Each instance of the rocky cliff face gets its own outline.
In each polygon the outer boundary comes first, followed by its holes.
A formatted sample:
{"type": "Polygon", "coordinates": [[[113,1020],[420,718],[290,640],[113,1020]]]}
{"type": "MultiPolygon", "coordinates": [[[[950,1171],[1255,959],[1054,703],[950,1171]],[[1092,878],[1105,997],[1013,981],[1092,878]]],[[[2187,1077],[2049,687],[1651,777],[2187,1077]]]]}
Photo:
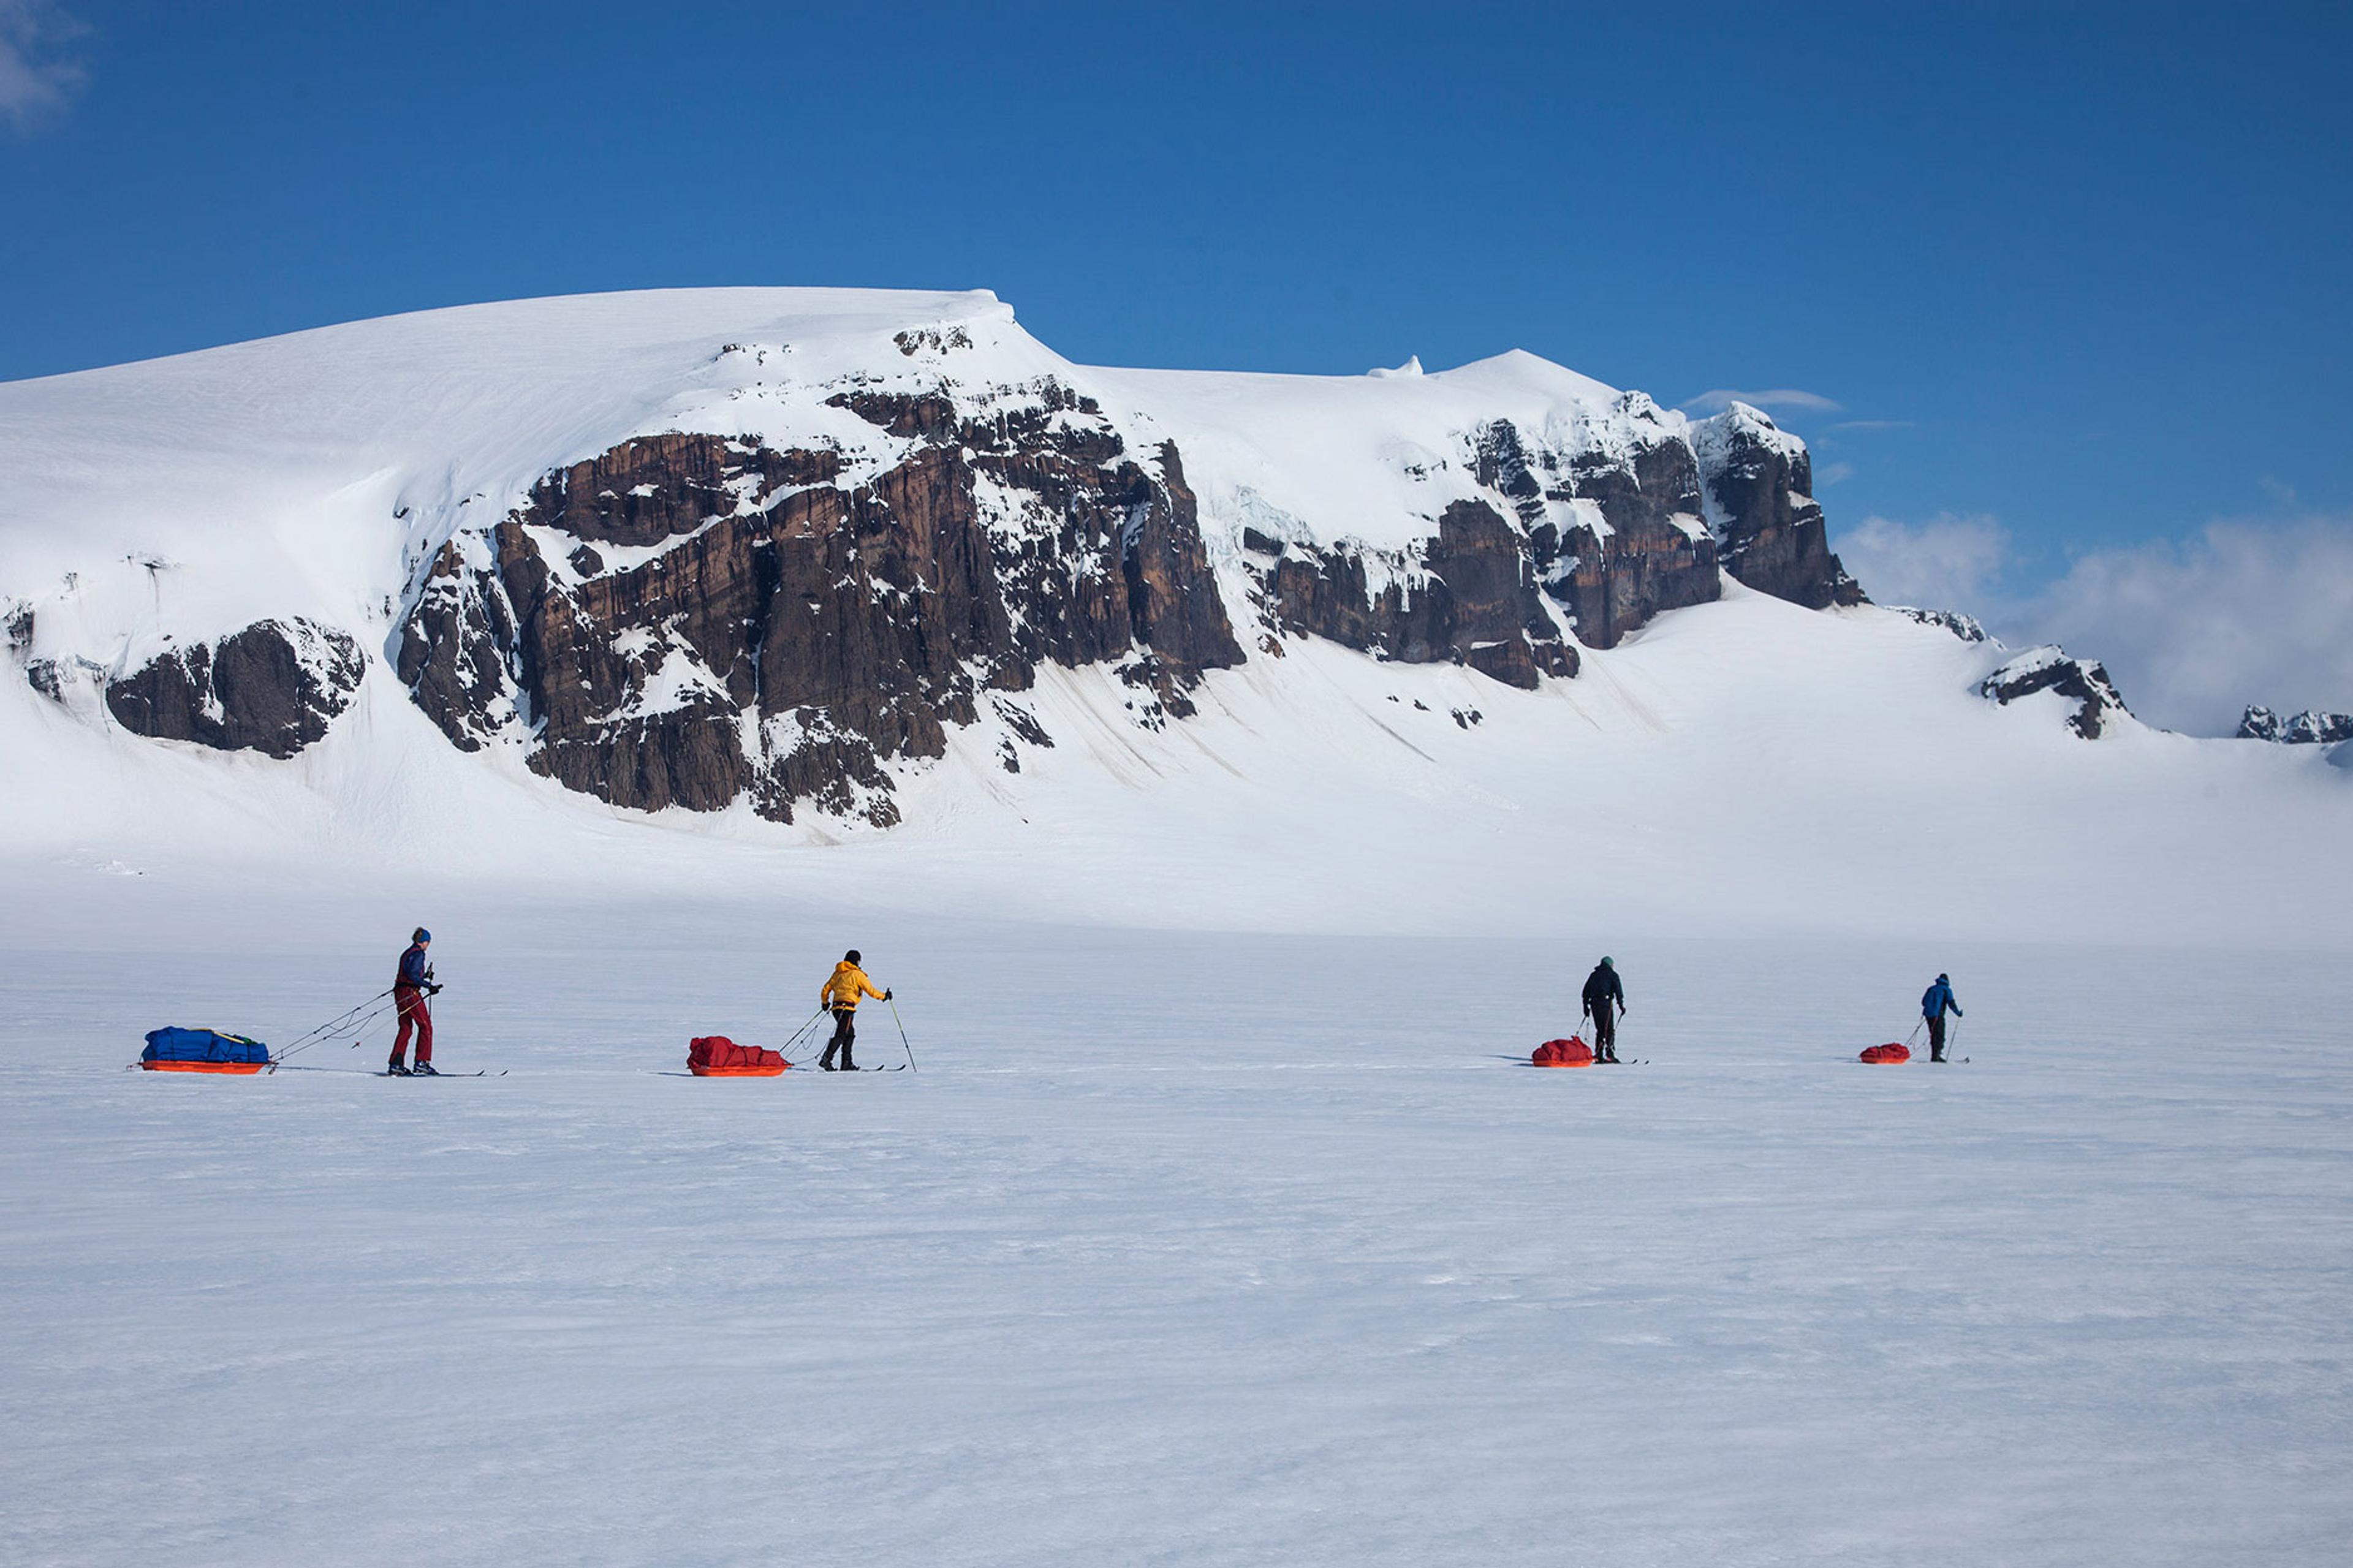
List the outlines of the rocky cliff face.
{"type": "Polygon", "coordinates": [[[1778,428],[1767,416],[1746,404],[1735,403],[1723,414],[1694,425],[1693,441],[1725,567],[1746,585],[1816,609],[1864,603],[1863,592],[1828,548],[1823,512],[1813,499],[1810,458],[1802,442],[1778,428]]]}
{"type": "Polygon", "coordinates": [[[2263,706],[2248,707],[2235,737],[2290,744],[2336,744],[2353,740],[2353,714],[2333,713],[2312,710],[2284,718],[2263,706]]]}
{"type": "Polygon", "coordinates": [[[2120,718],[2130,718],[2130,712],[2104,668],[2097,663],[2070,657],[2054,645],[2029,650],[2009,661],[1980,682],[1978,692],[1988,700],[2004,706],[2041,691],[2050,691],[2077,705],[2067,720],[2070,730],[2082,738],[2095,741],[2120,718]]]}
{"type": "Polygon", "coordinates": [[[1280,626],[1288,632],[1317,636],[1408,663],[1458,661],[1511,685],[1533,689],[1542,674],[1573,678],[1578,668],[1577,655],[1543,604],[1529,542],[1492,508],[1477,502],[1456,502],[1440,517],[1436,533],[1411,554],[1369,552],[1344,545],[1327,549],[1294,549],[1283,541],[1253,532],[1246,537],[1280,626]]]}
{"type": "Polygon", "coordinates": [[[976,411],[946,396],[846,390],[830,403],[896,440],[894,460],[851,468],[828,446],[776,450],[755,439],[683,435],[634,440],[545,477],[521,509],[490,528],[456,536],[439,552],[402,628],[397,666],[419,704],[461,748],[512,738],[536,771],[623,806],[716,810],[745,799],[763,816],[789,822],[799,803],[887,826],[899,818],[886,762],[944,754],[948,726],[973,724],[990,693],[1017,735],[1043,732],[1011,697],[1032,686],[1039,664],[1112,664],[1135,690],[1146,722],[1187,715],[1200,672],[1242,659],[1218,594],[1176,448],[1134,453],[1094,405],[1051,379],[992,394],[976,411]]]}
{"type": "Polygon", "coordinates": [[[1542,435],[1497,418],[1466,434],[1461,459],[1489,500],[1451,502],[1439,516],[1431,534],[1409,550],[1375,551],[1346,541],[1324,544],[1253,527],[1241,537],[1264,600],[1283,631],[1319,636],[1406,662],[1453,659],[1518,687],[1578,672],[1578,647],[1607,650],[1663,612],[1718,598],[1720,564],[1756,588],[1815,607],[1862,603],[1861,591],[1828,550],[1803,447],[1745,405],[1719,419],[1687,426],[1641,393],[1625,394],[1594,416],[1542,435]]]}
{"type": "MultiPolygon", "coordinates": [[[[90,659],[35,659],[26,666],[28,681],[50,700],[73,707],[76,693],[98,688],[107,711],[126,730],[150,738],[192,742],[221,750],[248,750],[286,759],[323,738],[331,722],[350,706],[368,666],[356,641],[342,631],[301,618],[259,621],[227,637],[173,648],[128,673],[113,677],[90,659]]],[[[30,647],[34,622],[28,608],[10,629],[12,646],[30,647]]]]}

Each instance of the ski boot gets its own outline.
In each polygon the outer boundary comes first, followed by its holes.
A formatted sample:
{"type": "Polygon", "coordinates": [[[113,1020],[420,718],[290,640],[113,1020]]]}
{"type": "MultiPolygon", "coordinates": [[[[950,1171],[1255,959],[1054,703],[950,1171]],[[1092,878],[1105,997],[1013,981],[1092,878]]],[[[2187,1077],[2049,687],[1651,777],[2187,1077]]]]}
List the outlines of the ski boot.
{"type": "Polygon", "coordinates": [[[440,1076],[429,1061],[419,1060],[411,1071],[410,1076],[440,1076]]]}
{"type": "Polygon", "coordinates": [[[413,1076],[410,1069],[400,1060],[396,1058],[388,1062],[387,1076],[413,1076]]]}

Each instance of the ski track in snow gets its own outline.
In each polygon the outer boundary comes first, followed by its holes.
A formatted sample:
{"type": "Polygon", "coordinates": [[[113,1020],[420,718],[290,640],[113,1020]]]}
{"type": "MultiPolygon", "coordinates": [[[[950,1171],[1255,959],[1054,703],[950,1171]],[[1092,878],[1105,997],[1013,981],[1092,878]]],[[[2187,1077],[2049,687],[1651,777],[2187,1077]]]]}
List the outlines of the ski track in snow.
{"type": "MultiPolygon", "coordinates": [[[[1624,1073],[1524,1068],[1603,946],[1586,928],[1544,942],[1343,941],[876,920],[751,905],[478,905],[437,915],[442,1063],[509,1077],[423,1085],[323,1072],[222,1080],[124,1072],[146,1027],[185,1022],[286,1038],[382,984],[395,952],[348,903],[241,910],[193,935],[137,922],[135,887],[117,942],[95,947],[19,910],[0,929],[0,1181],[8,1195],[0,1256],[0,1559],[12,1563],[2334,1563],[2353,1527],[2346,1465],[2353,1103],[2337,1054],[2353,982],[2319,958],[2117,949],[1647,940],[1611,944],[1630,989],[1624,1073]],[[776,1045],[805,1018],[846,932],[901,998],[920,1073],[700,1081],[678,1076],[690,1032],[776,1045]],[[1968,1067],[1862,1068],[1855,1050],[1905,1033],[1921,986],[1953,972],[1968,1067]],[[245,943],[240,921],[295,936],[245,943]]],[[[902,1059],[889,1007],[867,1005],[858,1049],[869,1066],[902,1059]]],[[[381,1067],[383,1032],[295,1058],[327,1068],[381,1067]]]]}

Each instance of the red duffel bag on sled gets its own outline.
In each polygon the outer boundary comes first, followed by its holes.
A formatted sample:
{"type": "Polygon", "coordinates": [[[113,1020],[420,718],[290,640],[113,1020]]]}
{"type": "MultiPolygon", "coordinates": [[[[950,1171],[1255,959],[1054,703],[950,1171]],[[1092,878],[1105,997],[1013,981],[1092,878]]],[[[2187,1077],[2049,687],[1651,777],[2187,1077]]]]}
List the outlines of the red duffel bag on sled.
{"type": "Polygon", "coordinates": [[[1592,1050],[1578,1036],[1549,1041],[1536,1047],[1532,1058],[1533,1065],[1539,1067],[1582,1067],[1593,1065],[1596,1060],[1592,1050]]]}
{"type": "Polygon", "coordinates": [[[1907,1046],[1901,1043],[1888,1043],[1865,1048],[1860,1054],[1860,1061],[1869,1064],[1894,1064],[1909,1062],[1911,1053],[1907,1046]]]}
{"type": "Polygon", "coordinates": [[[779,1053],[763,1048],[741,1046],[725,1037],[708,1037],[691,1039],[688,1066],[691,1074],[700,1077],[764,1077],[782,1075],[787,1065],[779,1053]]]}

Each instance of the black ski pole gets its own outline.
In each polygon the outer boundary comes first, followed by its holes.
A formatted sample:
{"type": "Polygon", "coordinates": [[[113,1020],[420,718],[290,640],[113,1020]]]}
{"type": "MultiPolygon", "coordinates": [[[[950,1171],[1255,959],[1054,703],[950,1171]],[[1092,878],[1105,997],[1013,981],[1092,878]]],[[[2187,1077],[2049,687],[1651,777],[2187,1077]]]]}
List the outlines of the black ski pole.
{"type": "Polygon", "coordinates": [[[902,1039],[902,1047],[906,1052],[911,1069],[921,1070],[916,1066],[902,1019],[896,1010],[894,999],[887,998],[902,1039]]]}

